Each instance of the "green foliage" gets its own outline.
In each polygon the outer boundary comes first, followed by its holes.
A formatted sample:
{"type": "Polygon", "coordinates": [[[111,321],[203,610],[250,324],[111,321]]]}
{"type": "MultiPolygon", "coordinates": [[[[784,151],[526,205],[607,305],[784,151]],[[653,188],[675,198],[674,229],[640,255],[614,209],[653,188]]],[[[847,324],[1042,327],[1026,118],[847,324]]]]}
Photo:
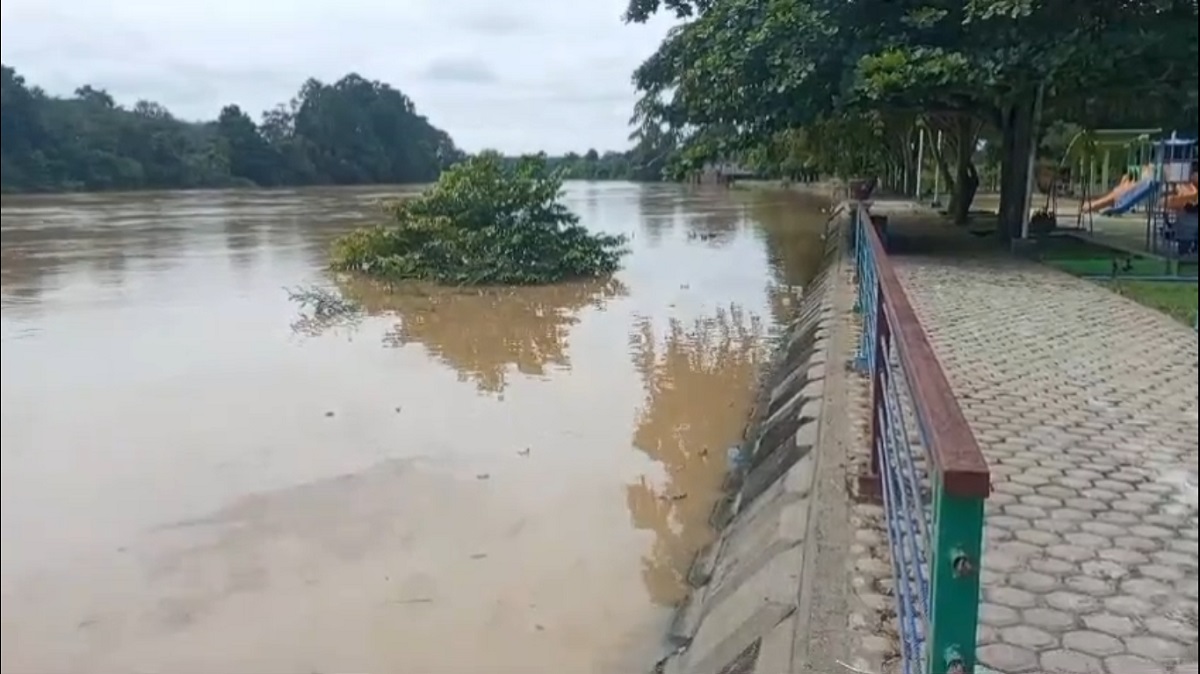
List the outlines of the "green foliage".
{"type": "Polygon", "coordinates": [[[362,305],[331,288],[316,286],[285,289],[289,300],[300,306],[300,314],[291,326],[294,332],[304,335],[315,335],[332,328],[356,325],[364,314],[362,305]]]}
{"type": "Polygon", "coordinates": [[[14,69],[4,65],[0,117],[3,122],[0,184],[4,191],[39,191],[184,188],[242,185],[274,186],[281,185],[427,182],[436,178],[441,170],[463,157],[448,136],[417,113],[411,100],[395,88],[351,74],[330,85],[309,79],[294,100],[265,113],[259,125],[237,106],[226,106],[214,122],[194,123],[177,119],[161,105],[141,100],[131,108],[120,107],[106,91],[85,84],[70,98],[53,97],[27,83],[14,69]]]}
{"type": "Polygon", "coordinates": [[[637,108],[643,123],[662,123],[684,138],[681,146],[716,130],[745,148],[774,144],[779,134],[801,130],[814,141],[802,150],[809,164],[839,171],[879,170],[885,177],[913,173],[915,128],[918,123],[947,137],[946,155],[935,158],[951,192],[957,219],[966,213],[979,181],[975,163],[980,136],[995,139],[994,159],[1001,164],[1002,231],[1008,232],[1022,214],[1028,148],[1041,131],[1034,104],[1039,89],[1045,92],[1042,119],[1075,121],[1089,127],[1125,125],[1194,128],[1196,119],[1197,13],[1195,0],[1127,0],[1111,3],[1076,0],[735,0],[630,0],[625,17],[640,23],[664,7],[684,19],[635,73],[634,80],[643,97],[637,108]],[[846,135],[836,143],[827,142],[830,132],[846,135]],[[1133,122],[1147,116],[1157,117],[1159,123],[1133,122]]]}
{"type": "Polygon", "coordinates": [[[448,169],[433,187],[420,196],[388,205],[394,224],[357,230],[334,242],[332,265],[336,270],[360,272],[390,280],[425,280],[454,285],[527,285],[606,275],[616,271],[623,251],[623,237],[590,233],[560,200],[562,176],[549,170],[544,156],[527,156],[513,164],[496,153],[485,152],[448,169]]]}
{"type": "MultiPolygon", "coordinates": [[[[566,180],[609,181],[656,181],[662,179],[661,170],[656,172],[648,166],[636,147],[626,152],[607,151],[602,154],[592,149],[581,155],[573,152],[560,156],[546,156],[545,161],[549,170],[558,173],[566,180]]],[[[505,157],[506,165],[514,166],[521,161],[521,157],[505,157]]]]}
{"type": "Polygon", "coordinates": [[[642,113],[675,127],[723,127],[760,137],[803,125],[834,105],[841,71],[841,55],[830,47],[840,39],[828,12],[816,2],[786,2],[782,0],[716,0],[696,18],[673,29],[656,52],[634,72],[634,82],[648,100],[640,106],[642,113]]]}

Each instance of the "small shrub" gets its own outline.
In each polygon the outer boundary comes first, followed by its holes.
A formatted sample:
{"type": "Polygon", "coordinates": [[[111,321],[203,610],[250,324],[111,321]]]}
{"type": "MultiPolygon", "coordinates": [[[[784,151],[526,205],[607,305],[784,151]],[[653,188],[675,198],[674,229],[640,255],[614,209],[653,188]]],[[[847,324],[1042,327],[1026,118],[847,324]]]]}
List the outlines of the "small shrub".
{"type": "Polygon", "coordinates": [[[514,166],[507,166],[498,154],[486,152],[448,169],[433,187],[418,197],[388,204],[393,223],[356,230],[334,241],[331,264],[335,270],[359,272],[388,280],[423,280],[452,285],[531,285],[607,275],[617,271],[625,242],[624,237],[591,233],[578,223],[578,219],[561,201],[562,177],[549,171],[542,156],[525,157],[514,166]]]}

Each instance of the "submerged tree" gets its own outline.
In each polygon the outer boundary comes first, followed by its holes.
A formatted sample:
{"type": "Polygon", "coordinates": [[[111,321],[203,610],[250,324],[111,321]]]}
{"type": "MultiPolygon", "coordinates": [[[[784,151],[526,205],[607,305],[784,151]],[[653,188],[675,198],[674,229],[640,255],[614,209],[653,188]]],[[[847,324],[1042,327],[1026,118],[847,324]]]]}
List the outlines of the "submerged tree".
{"type": "Polygon", "coordinates": [[[589,232],[560,200],[562,176],[548,170],[544,157],[531,155],[512,165],[495,152],[485,152],[447,170],[432,188],[416,198],[395,202],[387,207],[395,223],[358,230],[336,240],[333,248],[332,265],[335,270],[358,272],[388,280],[424,280],[453,285],[532,285],[608,275],[617,270],[624,248],[624,237],[589,232]]]}

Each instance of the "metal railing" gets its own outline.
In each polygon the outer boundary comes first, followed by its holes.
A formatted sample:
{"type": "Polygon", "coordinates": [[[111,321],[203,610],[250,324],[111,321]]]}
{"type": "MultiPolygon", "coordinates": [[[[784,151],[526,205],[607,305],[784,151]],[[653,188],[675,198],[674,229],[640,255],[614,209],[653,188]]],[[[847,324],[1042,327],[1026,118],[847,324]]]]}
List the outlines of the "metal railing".
{"type": "Polygon", "coordinates": [[[855,306],[862,317],[863,328],[856,365],[871,378],[871,459],[868,478],[882,500],[893,570],[903,674],[974,674],[985,502],[990,490],[989,469],[891,263],[880,232],[864,206],[857,206],[853,220],[858,298],[855,306]]]}

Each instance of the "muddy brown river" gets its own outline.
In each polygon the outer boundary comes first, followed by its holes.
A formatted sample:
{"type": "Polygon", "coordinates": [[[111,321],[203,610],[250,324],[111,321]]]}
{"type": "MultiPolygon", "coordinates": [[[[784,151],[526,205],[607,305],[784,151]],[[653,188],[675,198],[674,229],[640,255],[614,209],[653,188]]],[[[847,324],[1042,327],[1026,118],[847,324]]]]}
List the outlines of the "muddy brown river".
{"type": "Polygon", "coordinates": [[[799,194],[607,183],[568,185],[567,201],[591,229],[629,234],[632,252],[615,280],[526,289],[458,291],[411,287],[391,291],[324,272],[331,237],[375,217],[375,200],[397,192],[386,188],[4,197],[2,223],[2,671],[14,674],[137,673],[632,674],[656,658],[690,558],[712,537],[706,521],[726,469],[726,449],[739,439],[769,342],[817,262],[823,213],[799,194]],[[365,309],[358,318],[328,322],[306,315],[285,289],[316,285],[338,290],[365,309]]]}

